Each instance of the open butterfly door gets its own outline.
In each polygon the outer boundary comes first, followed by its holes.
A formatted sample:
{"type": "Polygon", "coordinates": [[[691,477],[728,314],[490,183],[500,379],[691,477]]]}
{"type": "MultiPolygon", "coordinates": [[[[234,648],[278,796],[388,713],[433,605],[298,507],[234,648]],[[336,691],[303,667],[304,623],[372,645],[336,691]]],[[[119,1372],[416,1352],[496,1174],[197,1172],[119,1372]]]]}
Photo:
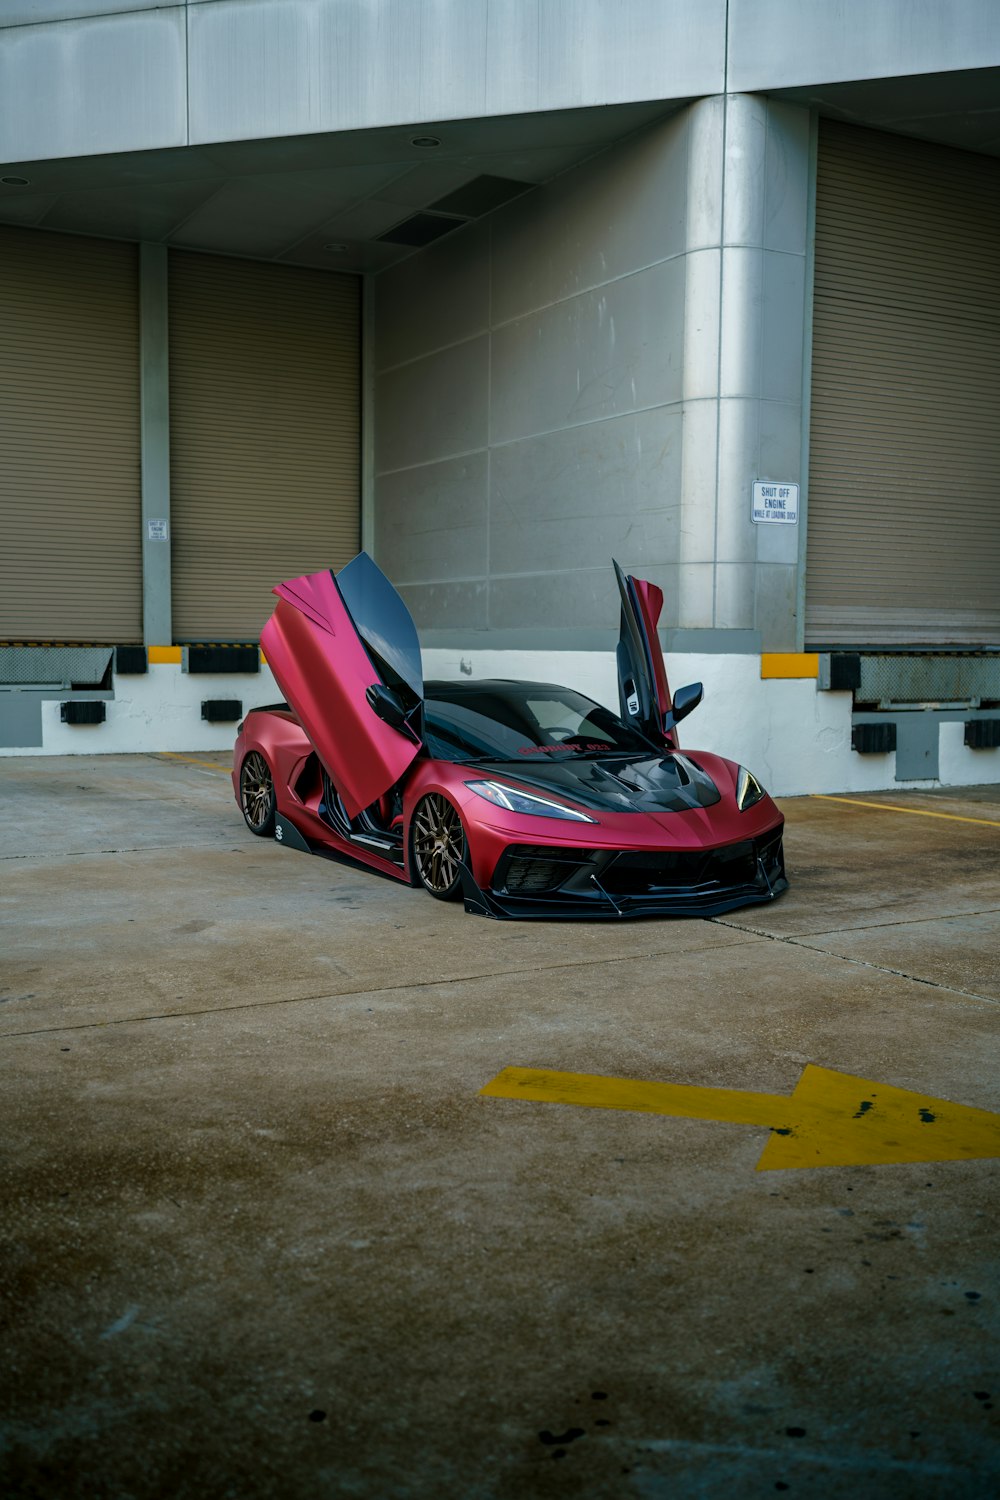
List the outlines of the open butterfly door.
{"type": "Polygon", "coordinates": [[[614,565],[621,598],[621,621],[620,640],[616,651],[621,718],[657,743],[662,742],[670,749],[677,748],[676,730],[664,731],[665,716],[671,711],[671,695],[656,627],[663,604],[663,593],[655,584],[627,575],[615,561],[614,565]]]}
{"type": "Polygon", "coordinates": [[[278,605],[261,633],[261,646],[277,683],[312,744],[351,817],[378,800],[398,781],[419,753],[423,684],[420,648],[413,620],[394,587],[366,553],[361,553],[335,576],[330,570],[305,575],[277,586],[278,605]],[[400,710],[391,724],[373,706],[387,696],[400,710]]]}

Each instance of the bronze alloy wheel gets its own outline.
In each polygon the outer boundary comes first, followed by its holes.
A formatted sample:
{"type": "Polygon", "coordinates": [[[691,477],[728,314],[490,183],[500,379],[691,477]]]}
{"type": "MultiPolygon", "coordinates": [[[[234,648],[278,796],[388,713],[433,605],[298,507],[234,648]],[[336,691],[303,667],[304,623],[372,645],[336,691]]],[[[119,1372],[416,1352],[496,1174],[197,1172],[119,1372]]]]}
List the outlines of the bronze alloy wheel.
{"type": "Polygon", "coordinates": [[[266,760],[260,751],[250,751],[243,761],[240,774],[240,806],[250,832],[262,837],[269,837],[274,834],[275,824],[276,802],[272,775],[266,760]]]}
{"type": "Polygon", "coordinates": [[[467,862],[467,841],[458,811],[442,794],[427,794],[417,805],[413,817],[412,848],[417,873],[425,889],[435,898],[448,901],[459,899],[462,893],[460,865],[467,862]]]}

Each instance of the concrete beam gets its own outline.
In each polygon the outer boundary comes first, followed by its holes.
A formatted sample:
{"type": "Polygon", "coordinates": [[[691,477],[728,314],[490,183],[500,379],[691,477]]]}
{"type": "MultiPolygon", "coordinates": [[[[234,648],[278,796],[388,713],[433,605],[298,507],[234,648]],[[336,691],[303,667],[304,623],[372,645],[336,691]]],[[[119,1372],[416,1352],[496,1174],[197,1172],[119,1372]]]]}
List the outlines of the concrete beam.
{"type": "Polygon", "coordinates": [[[169,394],[167,247],[145,243],[140,246],[140,359],[141,509],[143,585],[143,637],[145,644],[169,644],[172,639],[171,587],[169,394]]]}

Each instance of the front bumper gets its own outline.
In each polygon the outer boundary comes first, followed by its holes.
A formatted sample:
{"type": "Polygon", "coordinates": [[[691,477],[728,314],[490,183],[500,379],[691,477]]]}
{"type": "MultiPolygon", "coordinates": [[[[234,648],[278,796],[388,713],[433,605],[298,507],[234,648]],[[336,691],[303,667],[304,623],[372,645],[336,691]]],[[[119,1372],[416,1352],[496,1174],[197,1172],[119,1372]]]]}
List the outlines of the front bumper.
{"type": "Polygon", "coordinates": [[[490,889],[482,890],[466,870],[463,879],[466,912],[502,919],[589,919],[606,920],[665,915],[710,917],[748,905],[770,902],[787,889],[781,828],[755,838],[711,849],[684,851],[595,850],[521,845],[510,846],[499,862],[490,889]]]}

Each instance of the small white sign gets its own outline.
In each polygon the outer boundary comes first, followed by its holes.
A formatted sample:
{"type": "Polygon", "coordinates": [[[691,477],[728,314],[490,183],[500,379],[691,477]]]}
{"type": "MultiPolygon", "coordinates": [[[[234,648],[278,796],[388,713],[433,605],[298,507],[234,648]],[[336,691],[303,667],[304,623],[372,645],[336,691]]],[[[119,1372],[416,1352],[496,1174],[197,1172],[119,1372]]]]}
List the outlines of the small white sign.
{"type": "Polygon", "coordinates": [[[147,533],[149,541],[169,541],[169,529],[167,519],[156,519],[150,518],[147,522],[147,533]]]}
{"type": "Polygon", "coordinates": [[[757,523],[796,523],[798,518],[799,485],[766,481],[752,483],[752,522],[757,523]]]}

